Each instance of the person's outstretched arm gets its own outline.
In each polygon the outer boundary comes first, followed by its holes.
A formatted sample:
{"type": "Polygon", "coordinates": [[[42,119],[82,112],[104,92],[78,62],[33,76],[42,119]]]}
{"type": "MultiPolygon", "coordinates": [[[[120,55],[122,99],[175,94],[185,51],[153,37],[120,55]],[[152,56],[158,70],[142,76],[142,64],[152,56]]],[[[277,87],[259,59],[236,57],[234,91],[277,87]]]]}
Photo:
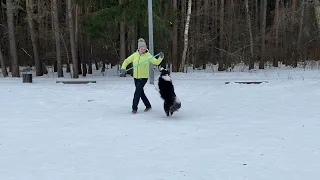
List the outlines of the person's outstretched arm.
{"type": "Polygon", "coordinates": [[[150,62],[155,65],[159,65],[162,61],[164,58],[164,54],[161,52],[158,58],[159,59],[153,58],[152,59],[150,62]]]}
{"type": "Polygon", "coordinates": [[[121,69],[127,69],[125,68],[129,65],[128,64],[132,63],[132,62],[134,59],[135,53],[134,53],[131,55],[127,58],[126,58],[122,64],[121,69]]]}

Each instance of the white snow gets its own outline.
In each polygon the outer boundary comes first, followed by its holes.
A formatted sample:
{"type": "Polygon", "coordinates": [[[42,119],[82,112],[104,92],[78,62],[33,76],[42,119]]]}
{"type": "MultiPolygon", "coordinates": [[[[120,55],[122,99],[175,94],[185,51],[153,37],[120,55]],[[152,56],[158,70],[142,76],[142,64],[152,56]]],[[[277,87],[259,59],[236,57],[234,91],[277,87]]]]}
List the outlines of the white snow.
{"type": "Polygon", "coordinates": [[[153,111],[145,113],[143,104],[140,100],[138,115],[131,115],[131,106],[134,89],[133,79],[129,77],[125,78],[110,75],[104,76],[97,74],[82,79],[98,80],[96,84],[76,85],[57,84],[52,75],[34,78],[34,84],[23,84],[21,79],[13,78],[0,78],[0,180],[7,180],[167,180],[293,180],[317,180],[320,176],[320,139],[320,70],[288,69],[272,69],[252,72],[228,72],[221,73],[197,72],[185,74],[171,73],[177,95],[182,103],[181,109],[170,118],[166,118],[163,109],[163,103],[154,86],[148,83],[145,88],[145,92],[152,104],[153,111]],[[248,80],[268,81],[268,83],[250,85],[231,83],[225,85],[226,81],[234,82],[248,80]]]}

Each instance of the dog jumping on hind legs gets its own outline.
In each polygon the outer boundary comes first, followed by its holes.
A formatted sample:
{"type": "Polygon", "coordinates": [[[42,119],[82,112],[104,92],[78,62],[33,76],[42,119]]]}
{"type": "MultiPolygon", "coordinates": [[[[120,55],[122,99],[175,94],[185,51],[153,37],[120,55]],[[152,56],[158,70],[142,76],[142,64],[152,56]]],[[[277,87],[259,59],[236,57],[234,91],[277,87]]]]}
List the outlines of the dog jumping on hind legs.
{"type": "Polygon", "coordinates": [[[173,84],[170,76],[170,72],[166,69],[162,68],[160,70],[160,76],[158,80],[158,90],[161,96],[161,97],[164,101],[164,110],[167,116],[169,116],[173,114],[176,111],[181,108],[181,103],[179,99],[177,97],[175,93],[173,84]]]}

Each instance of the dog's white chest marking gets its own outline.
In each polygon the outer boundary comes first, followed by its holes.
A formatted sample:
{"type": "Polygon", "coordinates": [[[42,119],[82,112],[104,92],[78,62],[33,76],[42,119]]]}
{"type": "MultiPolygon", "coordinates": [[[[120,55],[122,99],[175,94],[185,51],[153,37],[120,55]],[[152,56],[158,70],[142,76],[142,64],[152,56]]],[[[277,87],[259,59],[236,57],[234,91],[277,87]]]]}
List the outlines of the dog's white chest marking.
{"type": "Polygon", "coordinates": [[[171,79],[169,75],[164,75],[166,76],[162,76],[162,80],[163,79],[166,81],[171,81],[171,79]]]}

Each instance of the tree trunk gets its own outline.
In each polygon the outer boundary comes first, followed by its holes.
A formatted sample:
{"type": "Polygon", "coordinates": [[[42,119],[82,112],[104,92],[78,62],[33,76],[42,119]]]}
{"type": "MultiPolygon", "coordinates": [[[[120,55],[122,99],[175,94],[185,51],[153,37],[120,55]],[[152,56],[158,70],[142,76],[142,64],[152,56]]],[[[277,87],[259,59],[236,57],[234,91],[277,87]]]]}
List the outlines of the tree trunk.
{"type": "Polygon", "coordinates": [[[85,56],[86,70],[88,74],[92,74],[92,70],[91,55],[91,51],[90,47],[91,49],[90,39],[89,35],[85,34],[85,40],[84,38],[85,44],[85,56]],[[91,68],[91,73],[90,70],[90,66],[91,68]]]}
{"type": "Polygon", "coordinates": [[[172,43],[172,71],[174,72],[178,72],[178,66],[176,62],[177,62],[177,53],[178,37],[178,30],[177,13],[177,0],[173,0],[172,2],[173,8],[173,15],[174,13],[173,21],[173,33],[172,38],[173,36],[172,43]]]}
{"type": "Polygon", "coordinates": [[[193,0],[188,0],[188,4],[187,17],[185,26],[184,37],[184,48],[183,52],[182,59],[180,67],[180,72],[184,72],[186,58],[188,46],[188,39],[189,25],[191,13],[192,1],[193,0]]]}
{"type": "Polygon", "coordinates": [[[8,33],[9,38],[11,63],[12,67],[12,77],[20,77],[19,62],[17,52],[16,39],[15,35],[14,18],[13,9],[14,11],[13,0],[6,0],[7,14],[8,33]]]}
{"type": "MultiPolygon", "coordinates": [[[[204,17],[203,31],[202,32],[206,34],[210,34],[209,23],[209,9],[210,5],[209,4],[209,0],[205,0],[204,3],[205,12],[204,17]]],[[[205,47],[204,57],[203,55],[202,58],[202,69],[206,70],[206,66],[211,53],[210,52],[210,45],[206,42],[209,41],[208,36],[209,35],[205,35],[204,41],[206,49],[205,47]]]]}
{"type": "Polygon", "coordinates": [[[275,34],[276,32],[275,36],[276,50],[275,56],[273,61],[273,65],[274,67],[278,67],[279,57],[279,52],[280,54],[279,48],[280,50],[279,45],[279,6],[280,0],[276,0],[275,13],[275,29],[276,27],[275,34]]]}
{"type": "MultiPolygon", "coordinates": [[[[183,30],[181,30],[185,28],[185,24],[187,12],[187,6],[188,0],[180,0],[181,6],[179,16],[180,14],[180,27],[181,29],[179,35],[179,40],[180,38],[179,44],[181,45],[179,49],[179,54],[183,54],[183,50],[184,50],[182,47],[184,46],[185,34],[183,30]]],[[[181,65],[179,68],[181,69],[181,65]]],[[[182,55],[181,58],[182,60],[182,55]]]]}
{"type": "Polygon", "coordinates": [[[259,69],[264,69],[265,61],[265,46],[266,30],[266,18],[267,4],[267,0],[261,0],[264,2],[260,5],[262,6],[261,11],[262,11],[261,28],[261,52],[260,56],[259,69]]]}
{"type": "Polygon", "coordinates": [[[130,49],[131,49],[130,53],[132,53],[136,51],[137,49],[137,44],[136,40],[137,42],[136,30],[136,26],[134,23],[133,25],[129,31],[131,32],[131,38],[130,49]]]}
{"type": "MultiPolygon", "coordinates": [[[[56,45],[55,41],[56,43],[55,32],[55,22],[54,18],[53,5],[53,0],[51,0],[51,28],[52,44],[52,52],[55,52],[56,50],[56,45]]],[[[53,59],[54,68],[54,72],[57,72],[57,61],[53,59]]]]}
{"type": "MultiPolygon", "coordinates": [[[[228,0],[230,1],[226,1],[227,7],[227,20],[225,21],[227,25],[226,33],[227,35],[226,44],[227,48],[226,46],[228,52],[232,52],[233,33],[233,14],[236,14],[236,11],[234,11],[233,6],[233,0],[228,0]]],[[[228,54],[225,54],[226,58],[225,68],[227,68],[231,67],[232,55],[230,53],[226,53],[228,54]]]]}
{"type": "Polygon", "coordinates": [[[297,43],[297,39],[298,39],[296,35],[296,31],[298,19],[296,19],[297,9],[296,11],[297,4],[297,0],[292,0],[291,9],[292,9],[291,14],[291,21],[289,21],[290,27],[289,32],[288,30],[289,35],[286,40],[288,45],[288,55],[286,58],[286,65],[292,65],[294,66],[297,57],[296,55],[296,51],[299,46],[297,43]],[[288,38],[289,37],[291,38],[288,38]]]}
{"type": "Polygon", "coordinates": [[[255,40],[256,43],[259,44],[259,46],[256,46],[256,48],[254,48],[255,54],[255,60],[260,60],[260,44],[261,39],[259,35],[260,35],[261,13],[258,13],[262,10],[259,5],[259,1],[260,1],[260,4],[262,4],[262,0],[252,0],[255,2],[255,26],[254,30],[255,34],[254,36],[256,37],[255,40]]]}
{"type": "Polygon", "coordinates": [[[200,67],[200,63],[199,60],[203,58],[200,57],[201,53],[202,52],[198,52],[201,50],[202,46],[200,43],[201,41],[201,22],[200,24],[201,18],[201,1],[203,0],[197,0],[196,3],[194,3],[196,7],[195,13],[196,15],[195,22],[196,20],[195,25],[196,25],[195,30],[196,30],[194,35],[195,37],[195,42],[196,44],[194,46],[195,52],[194,50],[195,60],[196,67],[200,67]]]}
{"type": "MultiPolygon", "coordinates": [[[[89,60],[88,74],[92,74],[93,73],[92,64],[93,55],[92,52],[92,45],[90,45],[89,57],[87,58],[89,58],[88,62],[89,60]]],[[[88,40],[89,41],[90,43],[90,40],[88,40]]],[[[89,37],[87,38],[89,39],[89,37]]]]}
{"type": "MultiPolygon", "coordinates": [[[[70,66],[71,62],[70,61],[69,50],[68,48],[64,37],[63,34],[59,34],[63,37],[61,39],[63,43],[67,56],[66,71],[66,73],[70,73],[70,77],[71,75],[71,70],[70,66]]],[[[65,8],[66,15],[65,24],[66,29],[70,26],[69,25],[68,14],[69,9],[67,3],[67,1],[65,1],[66,7],[65,5],[66,10],[65,8]]],[[[65,37],[67,37],[68,35],[68,31],[66,30],[65,32],[65,37]]],[[[70,37],[70,34],[69,36],[70,37]]]]}
{"type": "Polygon", "coordinates": [[[256,27],[256,31],[255,29],[256,34],[259,34],[259,23],[260,19],[259,6],[259,1],[262,1],[260,0],[255,0],[255,11],[256,9],[255,17],[256,23],[255,21],[256,27]]]}
{"type": "Polygon", "coordinates": [[[63,72],[62,65],[61,54],[60,37],[60,33],[59,22],[58,15],[57,0],[52,0],[52,10],[54,22],[54,31],[56,47],[57,63],[57,67],[58,77],[63,77],[63,72]]]}
{"type": "MultiPolygon", "coordinates": [[[[218,27],[219,26],[218,21],[219,16],[218,11],[218,0],[214,0],[214,28],[213,26],[214,32],[214,36],[212,36],[216,39],[218,38],[215,38],[219,36],[218,27]]],[[[213,49],[214,55],[215,53],[214,64],[218,63],[217,62],[217,57],[219,57],[219,51],[215,48],[218,47],[218,41],[216,40],[214,40],[213,49]]]]}
{"type": "Polygon", "coordinates": [[[292,0],[292,11],[291,22],[293,23],[295,20],[296,8],[297,2],[296,1],[298,0],[292,0]]]}
{"type": "MultiPolygon", "coordinates": [[[[126,42],[125,41],[125,24],[124,11],[121,15],[120,26],[120,62],[124,61],[126,54],[125,50],[126,50],[125,46],[126,42]]],[[[122,5],[124,2],[124,0],[119,0],[119,4],[122,5]]]]}
{"type": "Polygon", "coordinates": [[[2,46],[0,41],[0,64],[2,68],[2,73],[4,77],[8,77],[8,73],[5,65],[5,61],[2,51],[2,46]]]}
{"type": "Polygon", "coordinates": [[[315,3],[314,8],[316,16],[316,19],[319,31],[320,33],[320,0],[315,0],[314,3],[315,3]]]}
{"type": "MultiPolygon", "coordinates": [[[[299,55],[300,60],[304,59],[303,56],[304,53],[303,52],[302,38],[303,34],[303,29],[305,10],[305,5],[306,7],[305,2],[307,1],[303,0],[301,5],[302,7],[300,19],[299,31],[298,38],[298,50],[300,57],[299,55]]],[[[294,65],[292,66],[297,67],[298,63],[298,58],[299,57],[295,58],[294,65]]]]}
{"type": "Polygon", "coordinates": [[[78,73],[79,75],[83,73],[82,71],[82,67],[81,56],[82,50],[80,53],[81,47],[81,45],[79,41],[80,41],[81,37],[81,33],[79,33],[79,17],[82,16],[82,11],[81,7],[77,4],[75,4],[75,17],[74,15],[75,23],[74,21],[75,27],[75,44],[77,56],[78,65],[77,63],[78,73]]]}
{"type": "Polygon", "coordinates": [[[76,48],[75,41],[75,34],[73,22],[72,9],[72,0],[67,0],[68,12],[68,18],[69,26],[70,40],[71,50],[73,66],[73,78],[79,78],[78,69],[78,61],[76,48]]]}
{"type": "Polygon", "coordinates": [[[221,0],[220,3],[220,30],[219,35],[220,33],[219,40],[220,55],[219,62],[218,71],[222,71],[225,70],[224,65],[224,55],[222,50],[224,49],[224,0],[221,0]]]}
{"type": "Polygon", "coordinates": [[[36,69],[36,76],[41,76],[43,75],[42,66],[39,54],[39,49],[38,42],[36,34],[36,32],[33,20],[34,7],[34,3],[33,0],[26,0],[26,6],[28,18],[27,17],[29,26],[33,50],[34,56],[35,65],[36,69]]]}
{"type": "MultiPolygon", "coordinates": [[[[171,46],[169,44],[169,46],[167,54],[168,54],[165,59],[164,57],[164,59],[163,62],[164,60],[163,64],[165,64],[166,68],[169,68],[170,66],[170,62],[172,65],[172,57],[171,59],[172,48],[170,48],[171,46]]],[[[165,1],[164,6],[163,15],[164,19],[168,19],[169,13],[170,3],[166,2],[165,1]]],[[[172,42],[171,39],[170,42],[172,42]]],[[[136,31],[136,28],[135,29],[136,31]]]]}
{"type": "Polygon", "coordinates": [[[250,42],[250,50],[251,56],[249,62],[249,70],[254,69],[254,59],[253,44],[253,37],[251,25],[251,19],[248,0],[245,0],[246,11],[246,15],[249,32],[250,42]]]}
{"type": "Polygon", "coordinates": [[[86,57],[87,59],[86,55],[87,57],[86,53],[87,55],[86,50],[87,52],[86,48],[87,50],[86,45],[86,41],[85,34],[83,32],[82,27],[80,31],[81,32],[80,35],[80,48],[81,54],[80,58],[82,62],[82,75],[85,76],[87,75],[87,65],[86,65],[87,60],[86,57]]]}
{"type": "MultiPolygon", "coordinates": [[[[88,74],[92,74],[92,49],[91,40],[89,35],[86,35],[86,45],[87,43],[86,50],[86,61],[88,66],[87,70],[88,68],[88,74]]],[[[91,0],[90,1],[89,5],[86,9],[86,16],[90,16],[90,10],[93,5],[91,0]]]]}

